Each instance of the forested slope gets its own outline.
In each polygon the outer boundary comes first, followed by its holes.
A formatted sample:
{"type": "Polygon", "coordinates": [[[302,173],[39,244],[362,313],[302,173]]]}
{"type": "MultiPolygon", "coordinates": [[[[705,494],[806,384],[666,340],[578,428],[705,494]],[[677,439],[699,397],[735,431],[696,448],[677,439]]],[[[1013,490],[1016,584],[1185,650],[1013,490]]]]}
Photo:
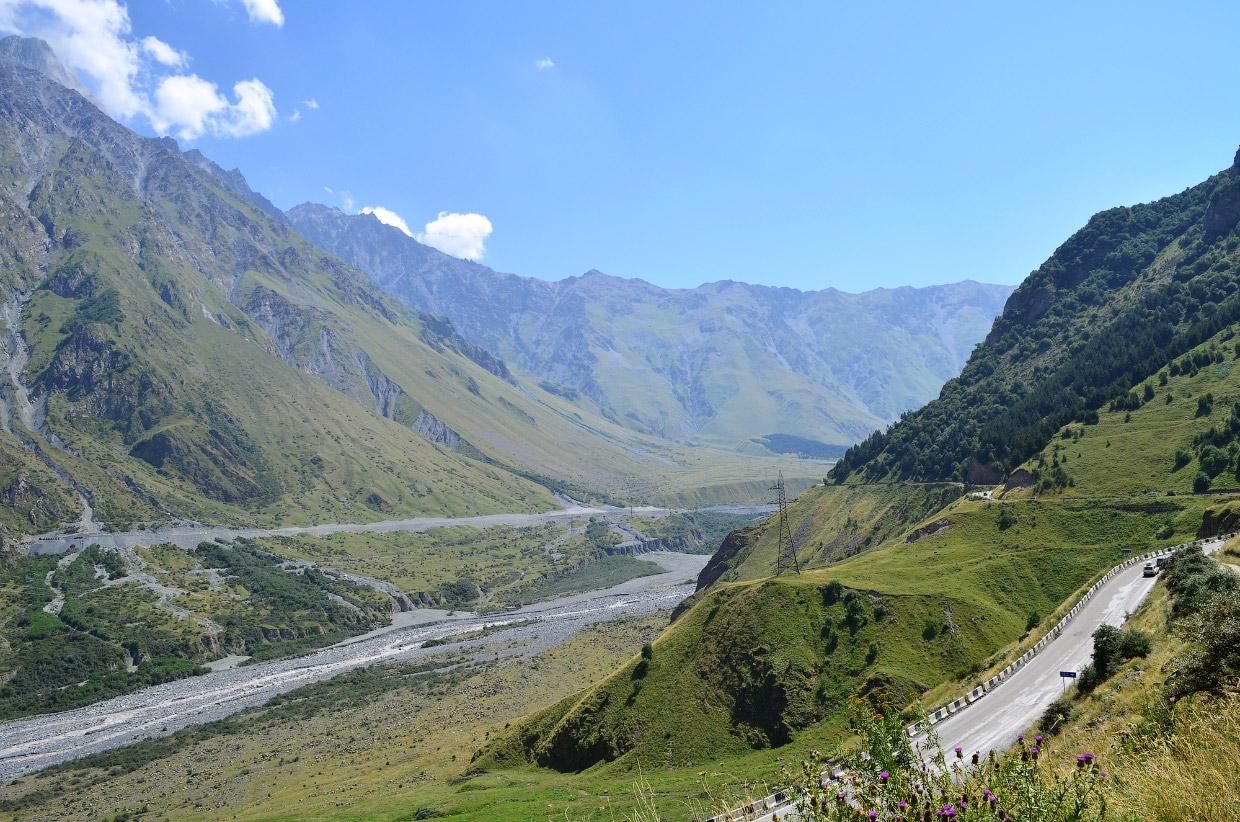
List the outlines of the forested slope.
{"type": "Polygon", "coordinates": [[[1240,165],[1235,164],[1206,181],[1160,201],[1101,212],[1066,242],[1010,296],[1003,313],[957,379],[947,382],[938,399],[849,450],[832,473],[836,482],[886,479],[995,481],[1037,451],[1056,430],[1071,420],[1092,421],[1097,410],[1240,317],[1237,275],[1240,209],[1240,165]]]}

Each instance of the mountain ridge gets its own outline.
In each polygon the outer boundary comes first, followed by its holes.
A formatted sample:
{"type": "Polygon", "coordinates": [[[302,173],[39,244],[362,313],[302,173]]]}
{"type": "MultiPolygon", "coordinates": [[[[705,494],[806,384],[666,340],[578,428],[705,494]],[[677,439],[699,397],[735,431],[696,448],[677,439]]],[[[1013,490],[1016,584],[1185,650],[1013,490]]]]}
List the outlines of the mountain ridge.
{"type": "Polygon", "coordinates": [[[947,375],[957,372],[1011,288],[968,281],[949,285],[876,289],[856,295],[830,288],[812,292],[722,280],[687,289],[666,289],[636,278],[618,278],[596,270],[557,281],[497,272],[481,264],[458,260],[422,244],[371,215],[349,215],[337,209],[305,202],[287,211],[290,222],[319,247],[340,255],[408,307],[449,317],[462,334],[521,369],[584,395],[585,406],[629,427],[677,441],[755,448],[755,439],[769,434],[796,434],[832,444],[848,444],[930,398],[947,375]]]}

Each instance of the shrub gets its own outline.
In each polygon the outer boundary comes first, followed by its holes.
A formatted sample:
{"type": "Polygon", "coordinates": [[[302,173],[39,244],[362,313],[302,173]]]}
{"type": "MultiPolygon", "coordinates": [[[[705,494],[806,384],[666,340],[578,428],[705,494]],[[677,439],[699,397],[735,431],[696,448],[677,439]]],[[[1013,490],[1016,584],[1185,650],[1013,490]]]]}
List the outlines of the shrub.
{"type": "Polygon", "coordinates": [[[1001,509],[997,519],[997,523],[1000,530],[1004,531],[1017,524],[1018,520],[1006,506],[1001,509]]]}
{"type": "Polygon", "coordinates": [[[1230,456],[1227,452],[1212,445],[1207,445],[1200,451],[1199,460],[1202,470],[1212,479],[1225,470],[1230,460],[1230,456]]]}
{"type": "Polygon", "coordinates": [[[1175,450],[1173,471],[1177,471],[1192,461],[1193,457],[1192,453],[1189,451],[1183,448],[1175,450]]]}
{"type": "Polygon", "coordinates": [[[1038,729],[1043,733],[1049,735],[1056,735],[1065,727],[1071,715],[1073,708],[1071,697],[1062,697],[1049,705],[1038,722],[1038,729]]]}
{"type": "Polygon", "coordinates": [[[1198,404],[1195,416],[1200,417],[1208,416],[1213,410],[1214,399],[1211,393],[1207,393],[1198,397],[1198,404]]]}
{"type": "Polygon", "coordinates": [[[926,641],[930,641],[940,634],[941,626],[940,621],[932,617],[927,617],[925,620],[922,635],[926,641]]]}
{"type": "Polygon", "coordinates": [[[1036,610],[1030,610],[1027,615],[1025,629],[1026,633],[1030,632],[1040,624],[1042,620],[1042,618],[1036,610]]]}
{"type": "Polygon", "coordinates": [[[1121,655],[1124,659],[1143,658],[1148,656],[1151,650],[1151,637],[1144,632],[1134,629],[1126,629],[1121,636],[1120,651],[1121,655]]]}
{"type": "Polygon", "coordinates": [[[843,595],[843,585],[837,580],[833,580],[825,586],[822,592],[824,604],[831,605],[839,601],[843,595]]]}
{"type": "Polygon", "coordinates": [[[868,649],[866,659],[867,664],[872,664],[877,659],[879,652],[879,643],[876,641],[870,641],[868,649]]]}
{"type": "Polygon", "coordinates": [[[641,657],[646,660],[649,660],[653,658],[653,647],[651,643],[647,642],[641,647],[641,657]]]}
{"type": "Polygon", "coordinates": [[[1076,681],[1076,686],[1079,693],[1084,694],[1092,693],[1095,688],[1103,681],[1094,665],[1088,664],[1079,671],[1076,681]]]}
{"type": "Polygon", "coordinates": [[[1193,485],[1193,489],[1195,493],[1202,493],[1208,490],[1211,484],[1211,478],[1203,471],[1199,471],[1194,478],[1193,485]]]}

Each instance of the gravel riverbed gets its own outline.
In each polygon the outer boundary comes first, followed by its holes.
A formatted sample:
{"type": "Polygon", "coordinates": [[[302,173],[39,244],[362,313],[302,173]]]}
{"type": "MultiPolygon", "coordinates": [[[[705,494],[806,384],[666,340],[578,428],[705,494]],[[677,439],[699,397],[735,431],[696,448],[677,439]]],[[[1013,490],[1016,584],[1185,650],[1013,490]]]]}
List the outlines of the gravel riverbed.
{"type": "Polygon", "coordinates": [[[665,569],[663,573],[637,578],[607,589],[557,599],[493,615],[416,611],[399,615],[392,625],[295,659],[231,668],[154,687],[60,714],[19,720],[0,725],[0,781],[8,781],[56,763],[113,748],[141,739],[166,735],[184,727],[220,719],[301,686],[333,677],[351,669],[376,663],[414,660],[451,650],[466,654],[468,662],[498,656],[538,654],[565,641],[572,633],[588,625],[672,608],[694,590],[694,579],[708,560],[708,556],[657,552],[641,556],[665,569]],[[424,649],[423,642],[491,627],[486,635],[424,649]]]}

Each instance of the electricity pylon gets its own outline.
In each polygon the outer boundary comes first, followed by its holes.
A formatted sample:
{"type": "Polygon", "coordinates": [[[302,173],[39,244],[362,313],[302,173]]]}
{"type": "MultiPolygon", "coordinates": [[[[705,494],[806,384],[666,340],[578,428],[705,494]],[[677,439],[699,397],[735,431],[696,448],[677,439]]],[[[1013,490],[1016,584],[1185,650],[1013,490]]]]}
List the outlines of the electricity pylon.
{"type": "Polygon", "coordinates": [[[788,522],[786,494],[782,469],[778,475],[777,483],[769,489],[776,492],[777,496],[776,503],[779,508],[778,540],[775,573],[778,576],[791,569],[800,574],[799,562],[788,522]]]}

